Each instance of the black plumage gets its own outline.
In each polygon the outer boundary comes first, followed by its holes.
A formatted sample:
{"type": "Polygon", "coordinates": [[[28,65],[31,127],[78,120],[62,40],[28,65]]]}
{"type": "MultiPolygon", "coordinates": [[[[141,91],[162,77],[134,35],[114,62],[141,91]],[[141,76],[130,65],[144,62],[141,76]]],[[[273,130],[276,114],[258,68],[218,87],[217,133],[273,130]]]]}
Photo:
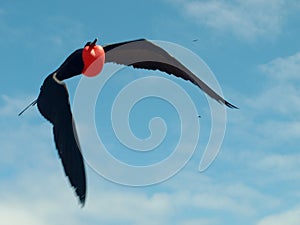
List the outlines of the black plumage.
{"type": "MultiPolygon", "coordinates": [[[[38,98],[34,101],[19,114],[20,115],[30,106],[37,104],[38,110],[53,126],[54,141],[63,165],[64,171],[76,193],[82,205],[84,205],[86,196],[86,180],[85,169],[78,139],[75,125],[71,110],[67,88],[63,80],[73,77],[82,73],[84,68],[84,63],[82,54],[83,50],[82,48],[73,52],[63,63],[58,69],[46,77],[40,90],[38,98]]],[[[105,54],[105,63],[111,62],[143,69],[158,70],[177,77],[190,81],[199,87],[208,95],[219,102],[231,108],[237,108],[215,92],[188,69],[172,56],[163,49],[151,42],[145,39],[139,39],[130,41],[107,45],[103,47],[105,54]]],[[[88,42],[85,46],[94,46],[97,40],[96,38],[92,43],[88,42]]]]}
{"type": "Polygon", "coordinates": [[[37,106],[40,112],[49,122],[53,124],[53,130],[55,145],[57,149],[63,165],[64,171],[76,193],[82,205],[84,205],[86,194],[86,179],[84,165],[76,130],[70,106],[68,93],[66,85],[60,80],[63,80],[80,74],[83,68],[83,63],[81,57],[81,48],[72,53],[59,68],[59,69],[49,75],[45,80],[40,90],[40,93],[37,99],[37,106]]]}
{"type": "Polygon", "coordinates": [[[105,62],[111,62],[125,65],[130,66],[137,68],[153,70],[158,70],[166,73],[189,81],[196,85],[200,88],[208,95],[217,101],[231,108],[237,108],[222,97],[214,91],[187,68],[176,59],[163,49],[152,42],[145,39],[138,39],[138,40],[119,43],[108,45],[103,47],[105,52],[105,62]]]}

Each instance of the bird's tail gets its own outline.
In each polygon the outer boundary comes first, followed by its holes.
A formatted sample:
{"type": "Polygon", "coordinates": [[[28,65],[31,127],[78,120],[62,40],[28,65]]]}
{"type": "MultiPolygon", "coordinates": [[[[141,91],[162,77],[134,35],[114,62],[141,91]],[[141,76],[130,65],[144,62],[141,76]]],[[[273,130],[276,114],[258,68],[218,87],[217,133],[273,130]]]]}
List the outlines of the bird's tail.
{"type": "Polygon", "coordinates": [[[18,116],[22,115],[30,106],[34,106],[37,102],[37,99],[32,102],[18,114],[18,116]]]}

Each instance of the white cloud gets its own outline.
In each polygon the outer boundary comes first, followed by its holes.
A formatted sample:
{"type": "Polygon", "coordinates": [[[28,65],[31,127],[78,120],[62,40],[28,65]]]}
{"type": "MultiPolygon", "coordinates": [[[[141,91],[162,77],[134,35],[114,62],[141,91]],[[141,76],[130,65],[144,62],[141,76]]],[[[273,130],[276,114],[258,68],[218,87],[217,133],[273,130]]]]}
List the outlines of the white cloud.
{"type": "MultiPolygon", "coordinates": [[[[260,152],[268,149],[270,152],[264,152],[260,157],[269,157],[274,160],[280,158],[288,163],[294,157],[299,158],[289,152],[299,149],[297,143],[300,136],[300,97],[299,93],[300,77],[300,53],[298,52],[290,56],[276,58],[265,64],[258,66],[259,71],[268,79],[264,81],[263,88],[254,95],[250,96],[240,95],[241,101],[244,105],[241,105],[241,112],[235,113],[234,117],[230,119],[231,123],[235,123],[237,130],[237,134],[244,139],[249,141],[249,148],[259,149],[260,152]],[[287,148],[286,153],[281,155],[282,152],[275,154],[271,152],[283,147],[287,148]],[[277,157],[272,158],[272,153],[277,157]]],[[[297,164],[292,163],[294,169],[298,168],[297,164]]],[[[253,158],[256,153],[251,150],[253,158]]],[[[255,163],[258,161],[254,160],[251,162],[255,163]]]]}
{"type": "Polygon", "coordinates": [[[275,59],[271,61],[266,64],[260,66],[261,70],[265,73],[269,75],[272,79],[276,79],[282,81],[291,80],[295,80],[300,81],[300,52],[299,52],[295,54],[287,57],[280,57],[275,59]]]}
{"type": "Polygon", "coordinates": [[[195,219],[193,220],[188,220],[181,223],[181,225],[213,225],[222,224],[222,222],[220,222],[214,219],[195,219]]]}
{"type": "Polygon", "coordinates": [[[277,154],[271,154],[264,158],[259,162],[256,163],[260,164],[266,168],[271,169],[278,168],[280,168],[275,170],[288,169],[296,169],[294,168],[298,163],[299,165],[300,155],[300,154],[289,154],[285,155],[277,154]]]}
{"type": "Polygon", "coordinates": [[[248,106],[252,107],[254,113],[259,114],[267,114],[271,115],[274,114],[278,114],[285,115],[290,117],[293,116],[295,120],[300,114],[300,98],[298,89],[297,82],[294,83],[275,80],[268,80],[271,82],[264,84],[264,88],[261,92],[256,95],[248,97],[245,102],[248,106]]]}
{"type": "Polygon", "coordinates": [[[300,209],[299,207],[297,208],[288,210],[288,211],[283,212],[276,214],[271,215],[264,218],[257,223],[257,225],[294,225],[298,225],[300,220],[300,209]]]}
{"type": "Polygon", "coordinates": [[[229,1],[221,0],[201,1],[183,0],[177,2],[187,15],[197,22],[218,31],[232,33],[241,38],[249,40],[267,36],[272,37],[276,36],[280,32],[285,14],[286,14],[286,2],[283,0],[239,0],[229,1]]]}
{"type": "Polygon", "coordinates": [[[272,133],[277,135],[280,132],[280,136],[284,138],[288,137],[292,138],[300,135],[298,127],[298,123],[300,112],[300,97],[299,93],[300,77],[300,52],[290,56],[277,58],[265,64],[259,66],[259,70],[265,75],[267,75],[268,80],[265,82],[264,87],[258,94],[249,98],[245,99],[245,101],[255,114],[257,116],[267,115],[271,118],[275,115],[285,117],[275,120],[266,120],[259,126],[262,133],[272,133]],[[285,132],[281,132],[279,131],[285,130],[285,132]]]}
{"type": "Polygon", "coordinates": [[[276,121],[271,120],[263,122],[259,127],[257,131],[258,134],[263,138],[265,138],[265,140],[274,141],[273,145],[274,144],[279,143],[277,142],[283,143],[285,142],[299,140],[300,136],[300,123],[295,117],[295,120],[291,119],[287,121],[282,120],[276,121]]]}
{"type": "Polygon", "coordinates": [[[165,224],[171,217],[173,215],[174,209],[172,205],[172,200],[168,194],[160,192],[147,196],[146,194],[138,190],[134,191],[130,191],[126,188],[122,189],[114,188],[110,190],[102,187],[100,192],[98,187],[92,186],[91,195],[88,201],[86,211],[89,217],[93,217],[105,223],[111,222],[128,224],[165,224]]]}
{"type": "Polygon", "coordinates": [[[151,194],[141,191],[112,184],[100,178],[87,168],[88,176],[88,194],[86,206],[82,209],[76,204],[77,200],[63,172],[62,166],[54,148],[51,125],[46,122],[38,123],[27,117],[23,118],[17,123],[13,122],[18,115],[10,116],[18,108],[19,102],[18,98],[14,98],[5,96],[3,102],[0,107],[0,111],[6,119],[6,123],[1,128],[0,137],[2,152],[0,160],[0,222],[11,225],[20,224],[28,225],[31,224],[49,225],[47,224],[72,224],[76,225],[92,220],[91,224],[98,224],[102,222],[106,224],[142,224],[149,225],[164,224],[171,219],[174,209],[172,195],[159,191],[151,194]]]}
{"type": "Polygon", "coordinates": [[[272,209],[279,205],[278,199],[272,196],[262,192],[252,187],[242,183],[228,179],[224,182],[215,180],[197,173],[192,175],[190,171],[185,172],[183,171],[174,178],[168,181],[165,185],[170,185],[169,187],[174,190],[174,193],[172,199],[175,204],[178,204],[179,208],[196,209],[200,211],[213,211],[223,212],[229,215],[235,216],[238,215],[247,218],[255,217],[261,211],[268,209],[272,209]],[[190,182],[193,185],[186,187],[190,182]]]}
{"type": "MultiPolygon", "coordinates": [[[[17,118],[18,113],[22,110],[34,100],[37,97],[32,95],[24,97],[16,98],[5,95],[2,94],[0,97],[0,116],[5,117],[10,117],[12,116],[17,118]],[[2,100],[2,104],[1,102],[2,100]]],[[[32,115],[35,110],[30,110],[30,109],[23,115],[27,115],[31,114],[32,115]]]]}
{"type": "Polygon", "coordinates": [[[55,146],[52,143],[53,138],[51,125],[47,123],[37,111],[36,106],[33,107],[24,113],[22,116],[18,117],[18,113],[34,98],[21,96],[19,97],[13,97],[2,95],[0,99],[0,114],[1,118],[0,122],[1,128],[0,137],[1,147],[3,150],[0,159],[0,169],[7,171],[15,171],[15,167],[24,167],[23,170],[27,169],[29,164],[33,167],[36,165],[51,164],[50,160],[38,161],[40,160],[35,161],[36,157],[45,157],[44,159],[56,157],[55,149],[51,149],[55,146]],[[40,123],[35,122],[40,118],[40,123]]]}
{"type": "MultiPolygon", "coordinates": [[[[48,225],[52,224],[61,225],[66,223],[75,225],[84,223],[84,221],[89,221],[89,224],[131,224],[136,225],[143,224],[147,225],[166,224],[182,224],[191,225],[196,223],[210,225],[221,224],[222,212],[233,217],[237,214],[244,217],[253,216],[253,206],[246,206],[243,197],[252,199],[254,206],[259,202],[263,202],[268,199],[261,199],[256,197],[246,188],[242,185],[234,185],[228,188],[222,184],[214,184],[219,185],[218,190],[209,191],[207,195],[203,189],[200,194],[190,192],[189,188],[185,185],[185,190],[178,190],[169,192],[157,191],[151,194],[147,193],[144,189],[132,189],[108,183],[89,173],[88,174],[91,179],[88,183],[88,198],[85,206],[82,210],[76,203],[75,197],[65,179],[62,179],[62,175],[59,171],[41,172],[28,171],[22,174],[22,177],[5,183],[1,183],[0,190],[0,210],[0,218],[5,220],[6,224],[35,224],[48,225]],[[212,213],[218,211],[218,217],[210,217],[203,213],[208,211],[212,213]],[[197,211],[198,213],[189,218],[184,218],[188,211],[197,211]],[[236,199],[234,195],[242,195],[236,199]],[[18,214],[19,212],[19,216],[9,216],[18,214]],[[251,213],[246,212],[249,209],[251,213]],[[172,219],[176,216],[176,220],[172,219]]],[[[192,183],[194,185],[200,187],[200,185],[192,183]]],[[[213,183],[209,185],[213,188],[213,183]]],[[[208,190],[206,185],[204,189],[208,190]]]]}
{"type": "Polygon", "coordinates": [[[19,123],[12,123],[14,117],[8,116],[18,108],[17,99],[6,96],[7,101],[1,104],[0,110],[7,118],[11,124],[3,126],[0,134],[1,140],[1,145],[5,151],[0,160],[0,165],[7,165],[6,171],[14,171],[0,174],[0,218],[8,224],[39,224],[43,225],[54,224],[82,224],[87,221],[91,224],[131,224],[135,225],[178,224],[192,225],[196,223],[210,225],[220,224],[224,216],[249,218],[257,216],[260,211],[273,209],[278,203],[277,198],[270,196],[242,183],[237,183],[230,180],[226,182],[204,176],[196,172],[196,166],[194,173],[188,170],[180,173],[171,179],[157,187],[141,189],[125,187],[113,184],[99,177],[88,168],[88,193],[86,206],[82,209],[76,204],[77,200],[63,173],[62,167],[54,147],[51,126],[45,120],[41,119],[45,123],[29,120],[31,117],[22,118],[19,123]],[[190,218],[185,217],[186,213],[191,211],[195,212],[190,218]],[[214,215],[218,214],[215,218],[206,216],[206,211],[214,215]],[[9,216],[18,213],[20,216],[9,216]]]}
{"type": "Polygon", "coordinates": [[[300,100],[299,89],[300,81],[296,74],[300,71],[298,63],[299,59],[299,52],[290,56],[276,58],[265,64],[258,67],[259,71],[268,79],[263,79],[263,89],[252,95],[239,95],[242,103],[240,111],[228,114],[230,118],[231,143],[233,147],[228,147],[222,159],[226,160],[229,166],[233,165],[235,168],[239,168],[246,173],[251,170],[251,176],[247,177],[253,184],[258,185],[272,191],[280,189],[282,194],[278,198],[281,202],[281,206],[274,206],[280,208],[287,203],[289,198],[298,198],[294,193],[299,188],[300,168],[299,166],[300,156],[298,152],[299,147],[300,129],[300,100]]]}
{"type": "Polygon", "coordinates": [[[6,224],[13,225],[25,224],[26,225],[44,225],[45,223],[44,221],[37,217],[32,213],[28,211],[25,211],[24,209],[14,205],[9,205],[0,204],[0,214],[1,222],[6,224]]]}
{"type": "MultiPolygon", "coordinates": [[[[300,97],[299,93],[300,77],[300,52],[290,56],[277,58],[259,67],[264,74],[267,74],[270,79],[265,88],[263,93],[256,99],[256,106],[260,105],[260,107],[267,107],[272,112],[278,112],[294,118],[292,119],[297,119],[300,112],[300,97]]],[[[293,127],[292,131],[293,130],[297,131],[293,127]]]]}
{"type": "Polygon", "coordinates": [[[253,166],[261,171],[263,171],[268,174],[264,181],[279,182],[292,181],[299,180],[300,178],[299,162],[300,158],[300,154],[296,153],[270,153],[268,154],[260,157],[255,160],[255,164],[253,166]]]}

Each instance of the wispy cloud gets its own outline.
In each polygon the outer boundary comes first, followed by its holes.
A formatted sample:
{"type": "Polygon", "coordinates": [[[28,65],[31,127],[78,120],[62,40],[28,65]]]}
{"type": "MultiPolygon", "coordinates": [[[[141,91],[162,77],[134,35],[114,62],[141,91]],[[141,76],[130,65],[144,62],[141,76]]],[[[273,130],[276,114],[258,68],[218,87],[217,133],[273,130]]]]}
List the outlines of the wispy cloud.
{"type": "Polygon", "coordinates": [[[257,223],[257,225],[283,225],[281,224],[290,225],[298,225],[300,220],[300,207],[292,209],[291,209],[280,213],[271,215],[264,218],[257,223]]]}
{"type": "Polygon", "coordinates": [[[223,224],[215,219],[190,219],[192,220],[188,220],[181,223],[181,225],[201,225],[199,224],[204,225],[214,225],[223,224]]]}
{"type": "Polygon", "coordinates": [[[277,153],[279,154],[270,154],[263,157],[256,162],[256,166],[260,168],[268,171],[272,171],[274,180],[275,176],[277,181],[282,180],[293,180],[300,179],[299,162],[300,158],[300,154],[281,154],[277,153]]]}
{"type": "MultiPolygon", "coordinates": [[[[233,152],[229,151],[226,156],[231,164],[237,164],[241,163],[259,174],[266,174],[263,177],[259,176],[255,177],[255,182],[259,183],[263,185],[275,183],[279,185],[283,182],[299,180],[300,174],[299,162],[300,156],[298,153],[298,141],[300,137],[300,102],[299,87],[300,81],[296,74],[300,72],[300,68],[297,64],[299,57],[299,53],[289,56],[276,58],[262,65],[258,66],[258,71],[261,76],[265,76],[263,87],[261,90],[252,95],[240,95],[242,104],[241,107],[242,112],[237,113],[229,120],[235,125],[231,129],[232,132],[236,132],[234,136],[238,136],[242,141],[238,151],[233,152]]],[[[294,190],[294,186],[289,188],[294,190]]]]}
{"type": "MultiPolygon", "coordinates": [[[[219,204],[218,199],[211,195],[207,197],[203,194],[189,193],[189,188],[185,189],[186,193],[177,190],[169,193],[159,190],[153,193],[137,189],[133,189],[111,184],[101,179],[88,168],[88,177],[88,197],[86,206],[82,211],[76,203],[76,197],[69,186],[54,146],[51,125],[45,121],[40,123],[30,120],[26,117],[16,123],[11,122],[14,118],[11,114],[17,109],[20,102],[17,97],[3,96],[0,111],[5,118],[10,122],[2,124],[0,138],[3,151],[0,160],[1,173],[0,178],[0,218],[11,224],[63,224],[68,223],[76,225],[81,224],[85,221],[92,221],[88,224],[98,224],[102,222],[106,224],[143,224],[147,225],[164,224],[183,224],[172,220],[173,216],[189,207],[199,210],[206,207],[203,201],[213,201],[208,205],[210,209],[219,208],[233,201],[224,197],[225,203],[219,204]],[[12,216],[19,212],[18,216],[12,216]]],[[[236,206],[235,200],[232,205],[236,206]]],[[[204,219],[199,216],[198,220],[204,219]]]]}
{"type": "Polygon", "coordinates": [[[204,1],[182,0],[180,1],[176,1],[180,8],[188,16],[200,24],[221,32],[231,33],[240,38],[248,40],[252,40],[261,37],[266,37],[271,38],[279,34],[281,30],[283,22],[283,18],[286,13],[286,0],[236,0],[232,1],[216,0],[209,1],[205,0],[204,1]]]}
{"type": "MultiPolygon", "coordinates": [[[[12,116],[17,118],[18,113],[24,108],[37,97],[32,95],[31,95],[19,97],[13,97],[6,95],[2,94],[0,97],[0,116],[5,117],[10,117],[12,116]]],[[[28,110],[25,115],[32,115],[32,112],[34,111],[28,110]]]]}
{"type": "Polygon", "coordinates": [[[271,79],[274,79],[282,81],[296,80],[299,81],[300,79],[300,52],[299,52],[295,54],[287,57],[280,57],[275,59],[271,61],[266,64],[260,66],[260,68],[265,74],[269,75],[271,79]]]}
{"type": "MultiPolygon", "coordinates": [[[[269,78],[262,92],[252,100],[253,107],[262,110],[264,109],[269,111],[269,113],[279,113],[283,115],[287,116],[286,119],[297,119],[300,112],[300,98],[298,89],[300,80],[300,52],[290,56],[276,58],[265,64],[259,66],[260,71],[269,78]]],[[[297,131],[295,129],[291,129],[297,131]]]]}
{"type": "MultiPolygon", "coordinates": [[[[229,214],[234,217],[236,213],[248,218],[257,214],[260,207],[269,208],[276,204],[276,199],[265,195],[243,184],[233,183],[225,183],[188,171],[163,184],[157,189],[134,189],[113,184],[104,180],[87,168],[88,182],[88,196],[85,208],[81,210],[76,203],[76,198],[69,185],[54,147],[51,127],[47,122],[41,123],[30,121],[25,117],[17,123],[4,124],[0,135],[2,148],[6,150],[1,156],[0,214],[0,218],[5,218],[9,224],[63,224],[67,221],[73,225],[81,224],[85,221],[90,221],[89,224],[143,224],[147,225],[164,224],[194,224],[198,221],[208,225],[222,224],[221,220],[222,216],[215,218],[208,217],[204,212],[212,212],[217,211],[222,214],[229,214]],[[198,213],[192,218],[186,218],[183,213],[190,210],[198,213]],[[11,216],[18,212],[19,216],[11,216]],[[256,206],[257,202],[261,203],[259,207],[256,206]],[[62,220],[62,211],[64,219],[62,220]]],[[[8,115],[17,108],[17,98],[6,96],[7,101],[1,104],[0,111],[4,112],[3,116],[8,115]]]]}
{"type": "Polygon", "coordinates": [[[215,185],[219,186],[208,193],[204,190],[209,190],[206,184],[198,182],[192,184],[201,189],[201,184],[205,186],[202,191],[196,192],[191,192],[188,186],[177,190],[168,192],[160,191],[150,194],[144,189],[133,189],[109,184],[103,180],[99,182],[97,177],[90,173],[88,174],[91,179],[88,183],[89,187],[88,200],[84,209],[80,209],[69,187],[66,183],[66,179],[62,179],[62,173],[56,170],[30,171],[23,172],[21,177],[16,178],[1,184],[0,191],[1,202],[0,203],[0,217],[5,219],[10,224],[41,224],[45,225],[52,224],[63,224],[67,221],[75,225],[81,224],[85,221],[89,221],[89,224],[132,224],[136,225],[141,224],[149,225],[162,224],[185,224],[189,225],[198,222],[202,224],[212,225],[223,224],[221,215],[225,214],[235,218],[236,214],[244,218],[250,218],[257,214],[252,211],[260,209],[263,205],[270,204],[274,204],[256,192],[242,185],[230,185],[230,187],[219,183],[209,184],[211,188],[215,185]],[[184,214],[190,211],[199,212],[191,218],[185,218],[184,214]],[[207,216],[205,212],[215,212],[217,210],[220,216],[213,217],[207,216]],[[17,212],[21,212],[19,216],[10,216],[17,212]],[[256,206],[259,201],[260,206],[256,206]]]}

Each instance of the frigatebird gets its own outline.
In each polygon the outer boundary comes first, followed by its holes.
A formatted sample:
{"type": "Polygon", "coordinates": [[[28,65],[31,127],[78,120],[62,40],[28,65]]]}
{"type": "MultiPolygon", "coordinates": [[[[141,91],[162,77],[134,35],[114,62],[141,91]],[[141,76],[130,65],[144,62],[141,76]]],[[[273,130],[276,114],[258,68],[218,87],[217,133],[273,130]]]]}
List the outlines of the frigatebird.
{"type": "Polygon", "coordinates": [[[82,206],[84,205],[86,196],[86,178],[84,164],[76,129],[70,106],[68,92],[65,84],[63,80],[82,74],[92,77],[100,73],[104,63],[115,63],[142,69],[157,70],[167,73],[191,82],[201,89],[212,98],[230,108],[238,108],[231,104],[213,90],[182,64],[165,50],[149,40],[141,39],[106,45],[104,46],[96,45],[97,39],[92,42],[89,42],[82,48],[75,50],[62,64],[59,68],[46,77],[41,87],[38,98],[34,101],[21,112],[18,114],[20,115],[29,107],[37,104],[38,110],[53,126],[54,141],[63,165],[64,171],[76,193],[82,206]]]}

